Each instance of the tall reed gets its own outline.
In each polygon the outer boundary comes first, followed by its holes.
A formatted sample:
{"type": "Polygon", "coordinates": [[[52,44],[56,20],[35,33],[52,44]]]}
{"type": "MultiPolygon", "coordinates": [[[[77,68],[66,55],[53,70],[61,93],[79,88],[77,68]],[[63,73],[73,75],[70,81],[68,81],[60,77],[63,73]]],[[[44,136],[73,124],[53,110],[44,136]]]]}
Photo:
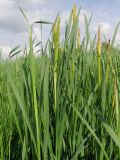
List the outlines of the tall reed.
{"type": "Polygon", "coordinates": [[[101,27],[99,24],[98,31],[98,42],[97,46],[98,60],[98,84],[100,87],[101,81],[101,27]]]}

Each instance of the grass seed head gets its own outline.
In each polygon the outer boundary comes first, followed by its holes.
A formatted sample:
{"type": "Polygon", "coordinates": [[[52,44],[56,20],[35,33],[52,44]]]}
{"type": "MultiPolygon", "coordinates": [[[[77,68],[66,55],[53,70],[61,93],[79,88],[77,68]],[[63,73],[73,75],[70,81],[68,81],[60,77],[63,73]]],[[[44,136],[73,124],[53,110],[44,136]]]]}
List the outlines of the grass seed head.
{"type": "Polygon", "coordinates": [[[108,40],[107,49],[107,53],[110,54],[110,39],[108,40]]]}
{"type": "Polygon", "coordinates": [[[110,61],[110,38],[107,44],[106,58],[106,85],[108,83],[109,75],[110,61]]]}
{"type": "Polygon", "coordinates": [[[56,41],[56,37],[57,27],[56,22],[53,27],[53,31],[52,33],[53,39],[53,43],[55,47],[56,41]]]}
{"type": "Polygon", "coordinates": [[[73,22],[75,22],[77,17],[77,10],[76,5],[74,5],[72,13],[73,13],[73,22]]]}
{"type": "Polygon", "coordinates": [[[98,47],[97,45],[98,51],[98,56],[101,56],[101,28],[99,24],[98,31],[98,47]]]}
{"type": "Polygon", "coordinates": [[[107,65],[110,65],[110,38],[107,45],[107,65]]]}
{"type": "Polygon", "coordinates": [[[61,20],[59,16],[57,24],[57,30],[58,38],[57,39],[59,45],[60,39],[60,24],[61,20]]]}

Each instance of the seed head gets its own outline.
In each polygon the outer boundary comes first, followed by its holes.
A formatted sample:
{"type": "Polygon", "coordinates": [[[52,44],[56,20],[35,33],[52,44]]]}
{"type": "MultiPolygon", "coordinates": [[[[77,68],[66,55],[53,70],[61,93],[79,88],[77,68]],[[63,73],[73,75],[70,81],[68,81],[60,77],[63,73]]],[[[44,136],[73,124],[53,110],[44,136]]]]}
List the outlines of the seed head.
{"type": "Polygon", "coordinates": [[[59,45],[60,37],[60,21],[61,21],[60,17],[58,18],[57,27],[58,39],[57,40],[59,45]]]}
{"type": "Polygon", "coordinates": [[[101,56],[101,29],[99,24],[98,31],[98,56],[101,56]]]}
{"type": "Polygon", "coordinates": [[[55,46],[56,43],[56,37],[57,27],[56,22],[53,27],[52,38],[53,36],[53,42],[55,46]]]}
{"type": "Polygon", "coordinates": [[[74,23],[77,17],[77,10],[76,5],[74,5],[72,13],[73,13],[73,21],[74,23]]]}

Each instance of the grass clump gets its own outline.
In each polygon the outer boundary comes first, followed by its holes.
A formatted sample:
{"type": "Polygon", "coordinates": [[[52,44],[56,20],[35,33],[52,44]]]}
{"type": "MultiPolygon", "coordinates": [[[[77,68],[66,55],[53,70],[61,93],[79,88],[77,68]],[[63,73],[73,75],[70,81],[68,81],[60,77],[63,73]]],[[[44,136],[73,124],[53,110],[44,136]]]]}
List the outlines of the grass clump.
{"type": "MultiPolygon", "coordinates": [[[[30,25],[28,22],[29,32],[29,50],[25,51],[24,57],[18,58],[10,60],[22,51],[17,46],[10,52],[9,59],[5,61],[0,60],[0,142],[0,156],[1,160],[5,159],[10,160],[27,160],[31,159],[36,160],[48,159],[55,160],[98,159],[114,159],[119,160],[120,155],[119,148],[120,150],[119,105],[120,100],[119,95],[120,85],[119,81],[120,77],[119,69],[120,65],[120,52],[119,48],[113,46],[119,25],[117,25],[112,41],[102,43],[100,39],[102,32],[99,25],[98,32],[98,39],[96,43],[96,38],[92,39],[89,30],[90,20],[84,15],[86,30],[85,36],[82,41],[80,36],[79,21],[80,9],[78,12],[76,6],[74,6],[66,25],[64,40],[61,43],[60,38],[60,17],[58,16],[55,22],[52,26],[52,40],[49,39],[46,46],[41,55],[36,57],[34,53],[34,42],[32,32],[34,24],[30,25]]],[[[35,23],[47,24],[51,24],[48,22],[39,21],[35,23]]],[[[28,20],[22,10],[21,10],[27,21],[28,20]]]]}

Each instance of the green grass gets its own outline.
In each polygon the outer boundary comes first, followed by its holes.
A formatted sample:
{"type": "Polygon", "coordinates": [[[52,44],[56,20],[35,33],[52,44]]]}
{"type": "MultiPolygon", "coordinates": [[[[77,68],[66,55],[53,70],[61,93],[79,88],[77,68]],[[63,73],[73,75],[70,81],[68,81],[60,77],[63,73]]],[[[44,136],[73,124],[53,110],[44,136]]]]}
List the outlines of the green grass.
{"type": "Polygon", "coordinates": [[[120,100],[119,96],[120,88],[120,49],[114,46],[115,40],[119,26],[119,22],[116,28],[108,51],[107,42],[101,43],[101,55],[98,63],[98,59],[97,38],[92,38],[90,34],[89,27],[91,19],[85,16],[85,21],[86,31],[83,40],[79,39],[80,45],[78,45],[78,30],[79,26],[78,19],[80,13],[80,9],[76,15],[74,14],[74,21],[72,12],[66,26],[64,40],[60,43],[60,29],[59,27],[60,19],[58,15],[54,23],[38,21],[37,23],[51,25],[51,33],[54,31],[52,39],[48,39],[46,46],[41,55],[36,57],[34,51],[34,43],[32,35],[32,30],[34,24],[30,25],[26,16],[21,9],[21,11],[28,22],[29,32],[29,49],[24,56],[24,57],[13,59],[21,51],[18,46],[11,51],[8,60],[4,61],[0,58],[0,160],[27,160],[31,159],[36,160],[79,160],[83,159],[87,160],[91,159],[102,160],[106,159],[109,160],[120,160],[120,127],[119,104],[120,100]],[[99,76],[98,78],[99,64],[100,64],[101,80],[98,82],[99,76]]]}

